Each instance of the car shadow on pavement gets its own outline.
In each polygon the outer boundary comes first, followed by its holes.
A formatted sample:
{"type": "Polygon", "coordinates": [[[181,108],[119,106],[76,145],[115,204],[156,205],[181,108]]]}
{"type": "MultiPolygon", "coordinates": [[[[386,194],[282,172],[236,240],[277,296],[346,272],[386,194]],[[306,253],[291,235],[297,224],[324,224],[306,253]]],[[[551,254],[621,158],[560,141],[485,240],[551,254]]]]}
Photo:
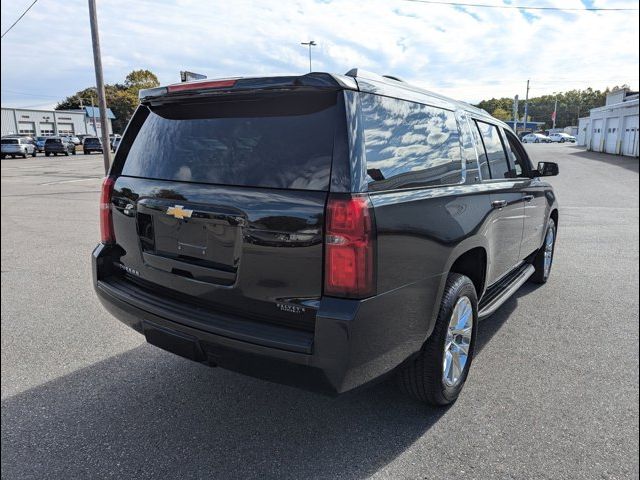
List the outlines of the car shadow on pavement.
{"type": "MultiPolygon", "coordinates": [[[[363,478],[372,474],[401,454],[428,431],[449,410],[429,408],[402,395],[390,381],[335,398],[331,398],[246,377],[219,369],[212,369],[174,356],[148,345],[143,345],[2,401],[2,474],[3,478],[252,478],[363,478]]],[[[507,320],[517,304],[517,298],[533,289],[525,286],[494,315],[480,324],[477,347],[478,353],[507,320]]]]}
{"type": "Polygon", "coordinates": [[[638,158],[627,156],[616,155],[590,151],[585,150],[584,147],[572,147],[575,150],[569,155],[580,157],[589,160],[602,162],[630,170],[636,173],[639,173],[639,163],[638,158]]]}

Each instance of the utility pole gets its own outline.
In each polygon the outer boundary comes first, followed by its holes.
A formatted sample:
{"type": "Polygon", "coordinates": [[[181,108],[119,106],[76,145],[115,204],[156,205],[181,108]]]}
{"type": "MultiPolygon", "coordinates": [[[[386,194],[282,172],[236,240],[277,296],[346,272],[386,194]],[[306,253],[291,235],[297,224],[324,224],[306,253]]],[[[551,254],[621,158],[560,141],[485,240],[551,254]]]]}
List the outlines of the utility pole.
{"type": "Polygon", "coordinates": [[[528,79],[527,81],[526,97],[525,101],[524,118],[524,128],[525,132],[527,128],[528,116],[528,107],[529,87],[530,82],[528,79]]]}
{"type": "Polygon", "coordinates": [[[515,94],[513,105],[513,111],[514,127],[513,129],[517,136],[518,113],[519,109],[519,96],[515,94]]]}
{"type": "Polygon", "coordinates": [[[301,45],[308,46],[309,52],[309,71],[311,74],[312,70],[312,66],[311,51],[311,47],[317,45],[315,41],[313,40],[308,41],[310,42],[301,42],[301,45]]]}
{"type": "Polygon", "coordinates": [[[94,105],[93,96],[91,96],[91,109],[92,123],[94,131],[94,135],[98,137],[97,128],[95,114],[95,109],[94,105]]]}
{"type": "MultiPolygon", "coordinates": [[[[109,173],[110,163],[110,157],[109,138],[105,92],[102,66],[100,48],[96,4],[95,0],[88,0],[94,62],[98,100],[99,104],[101,127],[102,146],[105,174],[109,173]]],[[[95,115],[94,117],[94,128],[95,126],[95,115]]]]}
{"type": "Polygon", "coordinates": [[[556,126],[557,110],[558,98],[557,100],[557,95],[556,93],[554,108],[554,110],[552,118],[553,125],[552,128],[553,129],[555,130],[556,126]]]}

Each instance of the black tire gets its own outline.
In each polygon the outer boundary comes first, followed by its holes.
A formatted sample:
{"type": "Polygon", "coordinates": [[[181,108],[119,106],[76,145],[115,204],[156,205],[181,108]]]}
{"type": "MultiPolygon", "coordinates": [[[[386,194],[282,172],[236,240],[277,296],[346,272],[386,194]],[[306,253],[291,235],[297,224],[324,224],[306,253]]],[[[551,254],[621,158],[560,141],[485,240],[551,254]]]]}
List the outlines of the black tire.
{"type": "Polygon", "coordinates": [[[25,159],[26,159],[28,155],[26,151],[25,153],[22,154],[22,158],[25,159]]]}
{"type": "Polygon", "coordinates": [[[401,367],[397,375],[397,382],[402,391],[420,401],[436,406],[443,406],[454,402],[458,397],[466,381],[473,357],[477,334],[478,315],[477,296],[474,285],[468,277],[453,272],[448,277],[440,308],[434,329],[417,356],[401,367]],[[473,319],[471,337],[467,360],[459,380],[455,386],[447,386],[443,380],[443,363],[445,352],[445,343],[447,336],[449,324],[453,310],[457,303],[463,297],[467,297],[471,301],[473,319]]]}
{"type": "Polygon", "coordinates": [[[69,156],[69,152],[67,151],[65,151],[64,154],[65,156],[69,156]]]}
{"type": "Polygon", "coordinates": [[[45,156],[48,157],[50,156],[50,152],[45,152],[45,156]]]}
{"type": "Polygon", "coordinates": [[[555,252],[555,247],[557,236],[557,227],[555,221],[551,218],[550,218],[545,234],[543,245],[537,253],[534,259],[533,264],[535,271],[533,275],[529,278],[533,283],[544,284],[548,281],[553,265],[553,260],[555,252]],[[553,230],[553,240],[551,248],[551,263],[547,272],[545,270],[544,266],[545,262],[545,253],[549,231],[553,230]]]}
{"type": "Polygon", "coordinates": [[[4,159],[5,158],[5,154],[1,154],[0,157],[0,159],[4,159]]]}
{"type": "Polygon", "coordinates": [[[83,154],[86,155],[87,155],[89,154],[90,153],[85,150],[83,150],[83,154]]]}
{"type": "Polygon", "coordinates": [[[76,155],[76,151],[75,148],[74,148],[71,153],[73,154],[71,155],[76,155]]]}
{"type": "Polygon", "coordinates": [[[35,150],[32,152],[32,157],[34,157],[34,159],[37,155],[37,150],[33,149],[35,150]]]}

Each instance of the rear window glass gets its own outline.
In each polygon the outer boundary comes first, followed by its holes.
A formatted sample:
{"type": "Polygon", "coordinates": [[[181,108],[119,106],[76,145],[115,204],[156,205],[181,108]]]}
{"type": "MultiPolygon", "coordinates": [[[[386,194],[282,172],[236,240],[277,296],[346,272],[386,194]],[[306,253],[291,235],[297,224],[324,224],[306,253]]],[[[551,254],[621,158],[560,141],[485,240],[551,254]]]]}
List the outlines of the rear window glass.
{"type": "Polygon", "coordinates": [[[48,138],[45,143],[61,143],[62,141],[61,139],[57,138],[48,138]]]}
{"type": "Polygon", "coordinates": [[[423,186],[462,183],[462,157],[460,137],[454,112],[421,104],[370,94],[361,94],[361,100],[366,153],[367,169],[370,190],[382,190],[423,186]]]}
{"type": "Polygon", "coordinates": [[[147,118],[135,136],[122,169],[122,175],[166,180],[291,189],[328,190],[336,116],[336,92],[308,94],[302,93],[246,99],[223,98],[216,101],[167,104],[150,108],[147,118]]]}
{"type": "Polygon", "coordinates": [[[100,142],[100,140],[96,138],[86,138],[84,142],[86,144],[99,144],[100,142]]]}
{"type": "Polygon", "coordinates": [[[2,139],[1,142],[1,144],[19,144],[19,140],[17,139],[2,139]]]}

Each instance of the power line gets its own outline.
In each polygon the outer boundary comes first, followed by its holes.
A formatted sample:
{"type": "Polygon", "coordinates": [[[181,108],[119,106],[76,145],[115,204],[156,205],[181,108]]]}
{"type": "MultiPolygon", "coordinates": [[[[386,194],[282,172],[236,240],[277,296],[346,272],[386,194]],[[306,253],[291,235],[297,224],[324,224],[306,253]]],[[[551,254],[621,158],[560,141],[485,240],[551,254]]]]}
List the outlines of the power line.
{"type": "Polygon", "coordinates": [[[5,89],[1,89],[2,92],[15,94],[20,95],[31,96],[41,98],[60,98],[56,96],[55,96],[39,94],[23,92],[5,89]]]}
{"type": "Polygon", "coordinates": [[[0,39],[3,38],[26,14],[37,2],[39,0],[34,0],[29,6],[18,18],[0,37],[0,39]]]}
{"type": "Polygon", "coordinates": [[[470,3],[452,2],[440,0],[402,0],[408,2],[454,6],[467,7],[489,8],[500,9],[534,10],[545,11],[636,11],[640,10],[639,8],[595,8],[591,7],[579,8],[557,7],[518,6],[516,5],[496,5],[484,4],[470,3]]]}

